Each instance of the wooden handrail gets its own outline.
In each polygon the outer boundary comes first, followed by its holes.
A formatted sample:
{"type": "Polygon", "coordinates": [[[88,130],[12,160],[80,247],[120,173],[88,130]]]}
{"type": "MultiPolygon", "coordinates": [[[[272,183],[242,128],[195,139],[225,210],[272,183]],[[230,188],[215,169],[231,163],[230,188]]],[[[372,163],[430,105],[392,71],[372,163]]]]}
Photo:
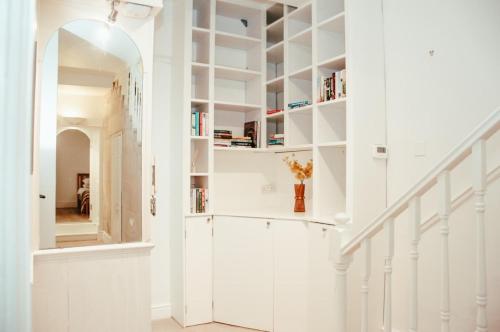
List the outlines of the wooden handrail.
{"type": "Polygon", "coordinates": [[[341,255],[351,255],[360,248],[362,242],[366,239],[371,238],[382,230],[384,223],[391,218],[395,218],[406,210],[411,199],[422,195],[435,185],[439,175],[446,170],[451,171],[471,153],[472,146],[478,141],[482,139],[487,139],[500,129],[500,108],[497,108],[460,143],[454,148],[433,168],[393,204],[387,208],[372,222],[364,228],[341,248],[341,255]]]}

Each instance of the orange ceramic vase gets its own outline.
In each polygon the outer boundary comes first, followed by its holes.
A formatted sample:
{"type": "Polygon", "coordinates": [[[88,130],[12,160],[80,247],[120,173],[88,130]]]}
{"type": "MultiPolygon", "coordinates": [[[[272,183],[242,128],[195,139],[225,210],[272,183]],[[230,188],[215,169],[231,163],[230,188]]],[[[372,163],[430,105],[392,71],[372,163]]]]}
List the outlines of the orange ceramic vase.
{"type": "Polygon", "coordinates": [[[305,200],[304,202],[305,185],[303,184],[296,184],[294,185],[295,191],[295,199],[294,212],[305,212],[305,200]]]}

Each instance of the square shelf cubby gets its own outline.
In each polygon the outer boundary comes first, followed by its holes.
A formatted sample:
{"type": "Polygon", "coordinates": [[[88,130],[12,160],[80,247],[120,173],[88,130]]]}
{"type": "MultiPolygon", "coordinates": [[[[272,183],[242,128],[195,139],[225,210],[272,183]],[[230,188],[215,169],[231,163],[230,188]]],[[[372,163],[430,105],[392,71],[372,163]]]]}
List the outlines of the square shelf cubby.
{"type": "Polygon", "coordinates": [[[285,126],[284,114],[280,113],[266,118],[266,142],[268,148],[279,148],[284,146],[285,140],[284,132],[285,126]]]}
{"type": "Polygon", "coordinates": [[[196,138],[191,138],[191,157],[190,172],[193,174],[203,174],[208,173],[208,150],[209,152],[208,145],[208,139],[203,138],[200,137],[196,138]]]}
{"type": "Polygon", "coordinates": [[[288,103],[303,102],[307,102],[311,105],[313,100],[312,91],[312,71],[308,70],[291,77],[288,82],[288,103]]]}
{"type": "Polygon", "coordinates": [[[318,53],[318,62],[321,63],[340,56],[345,55],[346,50],[345,45],[345,16],[341,14],[318,25],[318,53]]]}
{"type": "Polygon", "coordinates": [[[283,18],[284,14],[284,5],[280,3],[276,3],[276,4],[270,6],[266,11],[266,25],[270,25],[279,20],[283,18]]]}
{"type": "Polygon", "coordinates": [[[318,106],[318,143],[327,145],[328,144],[341,143],[346,141],[346,104],[344,99],[338,102],[334,102],[318,106]]]}
{"type": "Polygon", "coordinates": [[[210,0],[193,0],[192,21],[192,26],[205,29],[210,29],[210,0]]]}
{"type": "Polygon", "coordinates": [[[318,200],[317,209],[314,213],[321,218],[333,218],[337,213],[344,212],[346,208],[346,162],[345,147],[320,147],[317,160],[315,158],[315,175],[318,179],[315,194],[318,200]]]}
{"type": "Polygon", "coordinates": [[[209,87],[209,73],[208,66],[204,65],[196,64],[192,64],[191,91],[191,99],[208,99],[209,91],[208,93],[209,87]]]}
{"type": "Polygon", "coordinates": [[[317,20],[320,24],[325,21],[330,19],[344,12],[344,0],[316,0],[317,20]]]}
{"type": "Polygon", "coordinates": [[[311,29],[312,23],[312,7],[311,2],[307,4],[294,10],[289,14],[288,21],[288,34],[289,38],[290,38],[306,30],[311,29]]]}
{"type": "Polygon", "coordinates": [[[216,19],[215,21],[216,31],[224,32],[242,36],[251,37],[261,39],[261,29],[262,25],[261,18],[261,13],[259,9],[228,2],[224,1],[216,1],[216,19]]]}
{"type": "Polygon", "coordinates": [[[289,121],[287,134],[288,142],[288,146],[294,146],[309,145],[313,143],[313,124],[312,107],[306,107],[299,110],[293,110],[289,111],[289,121]]]}
{"type": "Polygon", "coordinates": [[[215,36],[215,65],[254,71],[261,71],[261,41],[257,39],[247,37],[243,37],[223,32],[217,32],[215,36]]]}
{"type": "Polygon", "coordinates": [[[292,75],[296,72],[308,67],[312,66],[312,32],[309,30],[290,39],[288,45],[288,54],[293,55],[288,58],[288,64],[289,74],[292,75]]]}
{"type": "Polygon", "coordinates": [[[207,64],[209,63],[210,55],[209,57],[210,52],[209,41],[210,40],[209,36],[209,32],[210,31],[196,28],[192,28],[192,62],[196,63],[200,63],[207,64]]]}

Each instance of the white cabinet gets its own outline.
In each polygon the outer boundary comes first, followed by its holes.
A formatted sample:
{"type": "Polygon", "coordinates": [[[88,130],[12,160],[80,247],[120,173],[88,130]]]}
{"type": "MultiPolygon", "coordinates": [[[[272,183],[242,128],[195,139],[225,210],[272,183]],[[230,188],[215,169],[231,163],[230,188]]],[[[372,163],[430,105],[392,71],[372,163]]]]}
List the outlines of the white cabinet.
{"type": "Polygon", "coordinates": [[[274,293],[275,297],[274,308],[274,332],[303,332],[307,331],[308,266],[308,222],[279,220],[273,223],[272,227],[274,239],[274,293]]]}
{"type": "Polygon", "coordinates": [[[311,223],[309,227],[309,306],[308,314],[309,325],[307,331],[322,332],[330,332],[335,330],[333,312],[334,314],[334,289],[335,273],[331,257],[331,236],[335,231],[332,226],[311,223]]]}
{"type": "Polygon", "coordinates": [[[186,279],[185,296],[186,300],[185,321],[186,326],[212,322],[212,258],[212,234],[213,226],[211,217],[192,217],[186,219],[186,279]]]}
{"type": "Polygon", "coordinates": [[[271,223],[261,219],[230,217],[214,217],[214,248],[213,252],[214,272],[214,321],[271,332],[273,326],[273,248],[272,227],[271,223]]]}

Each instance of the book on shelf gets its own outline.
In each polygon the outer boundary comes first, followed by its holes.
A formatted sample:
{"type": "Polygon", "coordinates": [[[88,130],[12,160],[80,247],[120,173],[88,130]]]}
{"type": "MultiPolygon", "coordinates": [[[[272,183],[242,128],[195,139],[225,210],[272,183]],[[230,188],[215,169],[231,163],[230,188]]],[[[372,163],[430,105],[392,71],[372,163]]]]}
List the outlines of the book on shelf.
{"type": "Polygon", "coordinates": [[[244,125],[244,136],[246,137],[250,137],[252,142],[252,148],[256,148],[260,146],[260,125],[259,121],[249,121],[251,122],[246,122],[244,125]]]}
{"type": "Polygon", "coordinates": [[[208,117],[208,113],[198,112],[192,112],[191,123],[191,135],[194,136],[209,136],[208,117]]]}
{"type": "Polygon", "coordinates": [[[279,135],[278,133],[270,136],[268,140],[268,146],[283,146],[284,144],[284,134],[280,133],[279,135]]]}
{"type": "Polygon", "coordinates": [[[346,74],[346,70],[344,69],[339,71],[335,72],[334,71],[330,77],[320,76],[320,90],[319,102],[323,102],[346,97],[346,83],[347,79],[346,74]]]}
{"type": "Polygon", "coordinates": [[[266,114],[269,115],[270,115],[282,112],[285,110],[283,109],[267,109],[266,114]]]}
{"type": "Polygon", "coordinates": [[[308,100],[297,100],[299,101],[295,101],[288,104],[289,109],[293,109],[303,107],[310,105],[311,105],[311,102],[308,100]]]}
{"type": "Polygon", "coordinates": [[[208,190],[205,188],[191,188],[191,202],[190,209],[191,213],[203,213],[207,212],[208,200],[208,190]]]}

